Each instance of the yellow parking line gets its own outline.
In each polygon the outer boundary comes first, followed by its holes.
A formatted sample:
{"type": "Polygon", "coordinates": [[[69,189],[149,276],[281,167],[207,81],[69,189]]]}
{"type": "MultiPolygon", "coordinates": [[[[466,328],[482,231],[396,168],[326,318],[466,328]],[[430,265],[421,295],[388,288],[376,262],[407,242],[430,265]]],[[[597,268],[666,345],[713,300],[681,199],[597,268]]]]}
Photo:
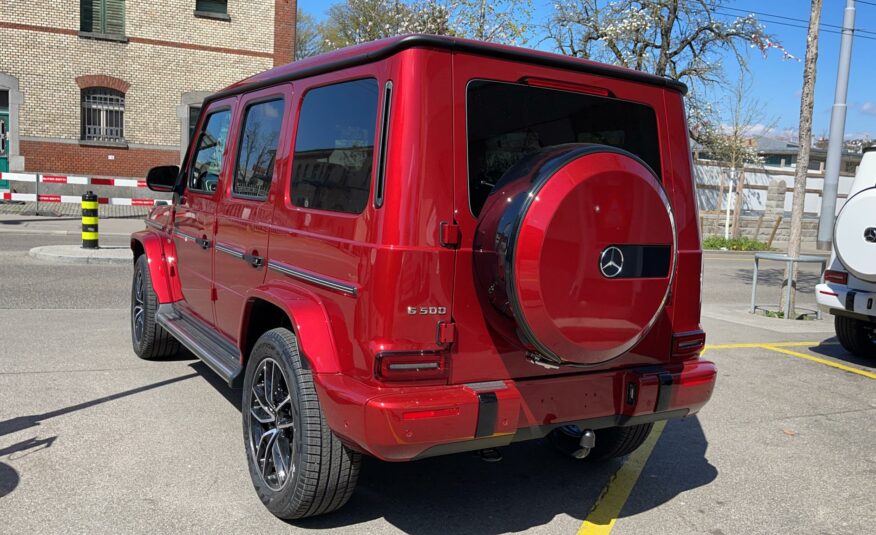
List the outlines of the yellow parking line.
{"type": "Polygon", "coordinates": [[[872,379],[876,379],[876,373],[874,373],[831,361],[802,353],[781,348],[774,344],[763,344],[761,348],[781,353],[822,364],[845,371],[863,376],[872,379]]]}
{"type": "Polygon", "coordinates": [[[768,345],[775,347],[800,347],[826,345],[837,345],[833,343],[811,342],[778,342],[776,343],[764,342],[758,343],[743,343],[727,344],[707,345],[705,349],[724,349],[747,348],[759,348],[768,345]]]}
{"type": "Polygon", "coordinates": [[[624,463],[611,478],[594,505],[591,511],[578,530],[578,535],[606,535],[610,533],[620,513],[649,458],[665,426],[666,421],[660,421],[655,423],[651,433],[644,443],[628,457],[624,463]]]}

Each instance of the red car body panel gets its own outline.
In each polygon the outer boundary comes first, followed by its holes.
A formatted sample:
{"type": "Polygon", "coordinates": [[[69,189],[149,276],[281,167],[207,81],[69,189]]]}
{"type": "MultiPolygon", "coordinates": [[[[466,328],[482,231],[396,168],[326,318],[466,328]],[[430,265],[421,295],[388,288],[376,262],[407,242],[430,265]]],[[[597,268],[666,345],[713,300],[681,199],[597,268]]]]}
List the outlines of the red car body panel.
{"type": "MultiPolygon", "coordinates": [[[[673,87],[643,84],[622,68],[600,67],[618,78],[505,59],[501,54],[518,49],[497,46],[494,56],[419,46],[384,54],[399,39],[363,45],[274,69],[229,87],[202,113],[223,105],[234,108],[232,132],[238,132],[244,100],[280,93],[286,100],[283,136],[277,150],[273,183],[267,201],[259,203],[231,197],[231,159],[238,134],[231,134],[219,187],[213,195],[188,194],[174,208],[173,229],[167,228],[167,209],[153,211],[151,228],[132,235],[132,246],[148,256],[155,289],[161,303],[181,302],[239,347],[245,363],[252,306],[259,301],[270,303],[287,314],[316,382],[320,402],[330,428],[351,446],[386,460],[404,460],[440,453],[440,447],[456,444],[502,444],[533,436],[533,428],[586,420],[596,428],[635,422],[637,417],[665,418],[696,413],[709,399],[715,381],[715,365],[697,358],[704,339],[700,325],[701,248],[682,93],[673,87]],[[478,223],[469,206],[466,113],[466,86],[473,79],[505,81],[537,80],[538,85],[607,96],[652,107],[657,117],[662,184],[675,217],[676,251],[669,299],[644,337],[622,356],[588,368],[547,369],[527,361],[526,351],[495,334],[485,318],[473,271],[473,239],[478,223]],[[373,77],[381,90],[392,81],[392,103],[382,207],[375,205],[375,168],[368,205],[361,214],[329,212],[292,205],[290,179],[298,113],[307,91],[326,84],[373,77]],[[449,357],[449,374],[441,382],[401,383],[382,380],[374,369],[380,355],[438,353],[449,357]],[[265,268],[255,269],[211,249],[207,252],[175,231],[216,241],[265,258],[265,268]],[[493,385],[498,404],[494,431],[488,438],[476,437],[481,383],[493,385]],[[699,343],[692,351],[676,351],[678,336],[694,337],[699,343]],[[318,70],[328,60],[351,65],[328,73],[318,70]],[[631,405],[623,397],[630,387],[639,392],[631,405]],[[317,73],[293,80],[296,71],[317,73]],[[448,247],[441,238],[460,238],[448,247]]],[[[578,257],[555,269],[575,271],[578,257]]],[[[551,54],[532,51],[533,57],[552,58],[551,54]]],[[[382,106],[378,106],[378,125],[383,119],[382,106]]]]}

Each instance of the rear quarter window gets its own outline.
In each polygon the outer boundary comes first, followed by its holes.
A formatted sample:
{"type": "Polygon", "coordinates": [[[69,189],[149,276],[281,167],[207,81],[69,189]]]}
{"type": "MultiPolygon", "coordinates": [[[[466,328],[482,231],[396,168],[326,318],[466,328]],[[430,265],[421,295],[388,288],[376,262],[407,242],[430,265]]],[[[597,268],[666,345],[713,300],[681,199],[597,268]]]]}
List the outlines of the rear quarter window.
{"type": "Polygon", "coordinates": [[[658,129],[654,110],[645,105],[611,98],[515,83],[475,80],[468,83],[467,94],[468,165],[470,208],[477,217],[494,186],[506,171],[526,156],[543,148],[568,143],[591,143],[608,145],[626,150],[642,159],[660,178],[660,163],[658,129]]]}
{"type": "Polygon", "coordinates": [[[291,199],[294,206],[347,213],[361,213],[368,202],[373,162],[378,99],[378,85],[376,79],[362,79],[312,89],[305,94],[301,108],[296,138],[291,185],[291,199]]]}

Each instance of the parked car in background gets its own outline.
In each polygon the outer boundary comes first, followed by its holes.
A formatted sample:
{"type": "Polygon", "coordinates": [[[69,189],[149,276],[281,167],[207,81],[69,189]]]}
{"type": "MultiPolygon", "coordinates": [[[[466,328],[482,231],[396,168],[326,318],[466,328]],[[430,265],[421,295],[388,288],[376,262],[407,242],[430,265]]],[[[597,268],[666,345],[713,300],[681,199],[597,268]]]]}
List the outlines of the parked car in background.
{"type": "Polygon", "coordinates": [[[638,72],[536,51],[445,37],[413,35],[372,42],[297,62],[251,77],[208,98],[182,167],[155,168],[147,178],[150,188],[175,192],[175,203],[152,211],[145,230],[133,234],[132,343],[141,359],[162,358],[186,346],[231,385],[242,385],[243,441],[254,487],[269,510],[281,518],[294,519],[334,511],[351,497],[363,454],[394,462],[472,450],[497,460],[497,447],[550,435],[554,444],[575,457],[597,460],[626,455],[646,441],[654,422],[693,415],[710,399],[716,376],[715,365],[699,358],[706,339],[700,324],[702,254],[681,83],[638,72]]]}
{"type": "Polygon", "coordinates": [[[836,219],[830,266],[824,273],[822,283],[816,286],[817,303],[834,315],[837,337],[844,348],[856,356],[876,358],[876,145],[864,149],[862,161],[857,171],[847,199],[836,219]]]}

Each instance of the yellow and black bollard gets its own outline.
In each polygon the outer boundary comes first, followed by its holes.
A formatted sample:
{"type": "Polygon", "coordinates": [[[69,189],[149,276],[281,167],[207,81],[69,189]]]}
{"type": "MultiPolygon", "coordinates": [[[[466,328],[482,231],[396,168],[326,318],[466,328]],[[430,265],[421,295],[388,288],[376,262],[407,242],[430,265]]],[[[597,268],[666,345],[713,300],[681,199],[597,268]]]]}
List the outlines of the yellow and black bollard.
{"type": "Polygon", "coordinates": [[[82,248],[87,249],[95,249],[99,248],[98,218],[98,196],[92,192],[89,191],[82,195],[82,201],[81,205],[82,213],[82,248]]]}

